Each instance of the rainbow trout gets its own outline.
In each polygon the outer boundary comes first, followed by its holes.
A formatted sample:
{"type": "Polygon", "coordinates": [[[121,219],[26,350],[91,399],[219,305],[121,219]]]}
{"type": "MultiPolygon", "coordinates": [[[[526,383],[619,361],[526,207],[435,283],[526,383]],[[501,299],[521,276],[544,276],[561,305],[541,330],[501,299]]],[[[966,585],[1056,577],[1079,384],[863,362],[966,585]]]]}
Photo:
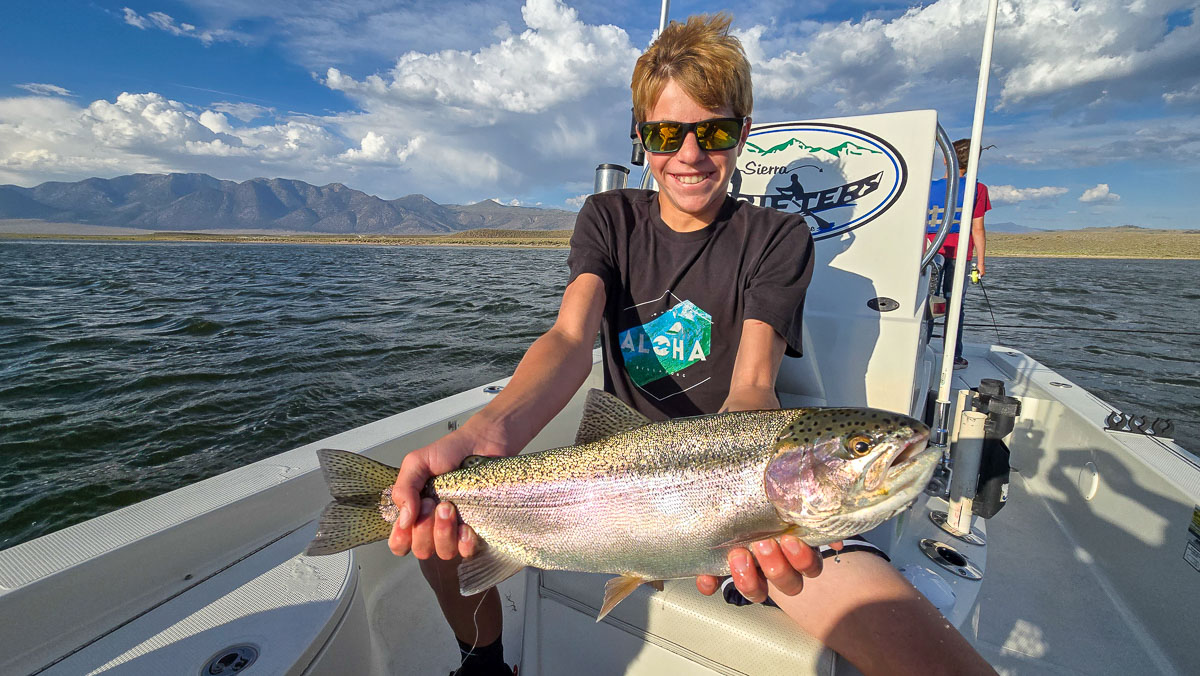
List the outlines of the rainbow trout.
{"type": "MultiPolygon", "coordinates": [[[[461,592],[468,596],[492,587],[526,567],[612,574],[598,621],[641,583],[729,572],[726,555],[731,548],[789,532],[814,547],[869,530],[906,509],[925,488],[941,454],[926,447],[929,429],[922,423],[904,415],[866,408],[808,408],[723,413],[652,423],[612,395],[592,389],[574,446],[503,458],[470,456],[459,469],[431,479],[424,494],[454,503],[463,521],[483,540],[478,554],[463,560],[458,569],[461,592]]],[[[390,492],[399,470],[352,453],[324,448],[317,452],[334,501],[326,507],[306,555],[331,554],[388,537],[397,514],[390,492]]]]}

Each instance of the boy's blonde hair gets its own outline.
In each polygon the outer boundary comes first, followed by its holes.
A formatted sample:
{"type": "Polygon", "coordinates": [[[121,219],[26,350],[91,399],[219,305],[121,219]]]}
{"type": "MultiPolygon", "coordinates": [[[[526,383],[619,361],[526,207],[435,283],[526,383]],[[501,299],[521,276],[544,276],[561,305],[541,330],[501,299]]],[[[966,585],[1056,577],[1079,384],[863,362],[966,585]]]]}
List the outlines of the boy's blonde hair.
{"type": "Polygon", "coordinates": [[[706,109],[715,110],[728,106],[736,118],[751,115],[753,101],[750,68],[740,41],[727,33],[733,17],[722,12],[715,15],[690,16],[685,23],[672,22],[637,61],[632,78],[634,116],[640,122],[648,121],[645,117],[657,101],[668,80],[674,80],[684,92],[706,109]]]}

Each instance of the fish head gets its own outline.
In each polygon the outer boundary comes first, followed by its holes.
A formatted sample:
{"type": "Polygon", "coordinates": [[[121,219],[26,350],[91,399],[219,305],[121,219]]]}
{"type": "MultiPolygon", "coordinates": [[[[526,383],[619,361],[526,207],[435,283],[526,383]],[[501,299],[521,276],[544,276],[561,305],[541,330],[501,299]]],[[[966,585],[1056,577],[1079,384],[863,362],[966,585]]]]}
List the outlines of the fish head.
{"type": "Polygon", "coordinates": [[[930,429],[919,421],[907,416],[882,410],[861,408],[799,409],[779,434],[764,475],[766,495],[784,520],[798,526],[797,532],[811,545],[824,544],[869,530],[907,508],[925,488],[940,457],[939,450],[926,448],[930,429]]]}

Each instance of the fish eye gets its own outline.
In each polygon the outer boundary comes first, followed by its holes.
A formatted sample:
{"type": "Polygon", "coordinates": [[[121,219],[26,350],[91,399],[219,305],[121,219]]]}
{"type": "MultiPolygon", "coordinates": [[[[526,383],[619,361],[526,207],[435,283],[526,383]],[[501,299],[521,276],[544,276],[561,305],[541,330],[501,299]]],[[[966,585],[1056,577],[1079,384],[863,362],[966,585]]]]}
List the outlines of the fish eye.
{"type": "Polygon", "coordinates": [[[855,457],[861,457],[867,454],[871,449],[871,441],[867,436],[859,434],[854,436],[847,440],[846,447],[855,457]]]}

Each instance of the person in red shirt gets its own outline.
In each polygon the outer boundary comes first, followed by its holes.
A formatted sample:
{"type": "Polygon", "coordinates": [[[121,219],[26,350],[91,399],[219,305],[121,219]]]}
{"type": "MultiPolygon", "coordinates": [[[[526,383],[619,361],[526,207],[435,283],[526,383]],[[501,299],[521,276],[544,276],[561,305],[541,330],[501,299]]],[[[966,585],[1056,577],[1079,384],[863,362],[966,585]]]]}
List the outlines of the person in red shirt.
{"type": "MultiPolygon", "coordinates": [[[[959,165],[959,182],[958,201],[950,230],[939,251],[946,260],[937,285],[945,299],[950,300],[953,284],[955,259],[959,242],[959,235],[965,190],[965,176],[969,153],[970,139],[959,139],[953,144],[959,165]]],[[[974,257],[980,278],[985,274],[985,238],[984,215],[991,207],[987,186],[977,181],[968,245],[967,259],[974,257]]],[[[928,241],[933,240],[945,206],[946,178],[932,181],[930,193],[930,220],[927,231],[928,241]]],[[[956,345],[954,365],[956,369],[966,368],[968,362],[962,355],[962,335],[963,323],[960,316],[956,345]]]]}

